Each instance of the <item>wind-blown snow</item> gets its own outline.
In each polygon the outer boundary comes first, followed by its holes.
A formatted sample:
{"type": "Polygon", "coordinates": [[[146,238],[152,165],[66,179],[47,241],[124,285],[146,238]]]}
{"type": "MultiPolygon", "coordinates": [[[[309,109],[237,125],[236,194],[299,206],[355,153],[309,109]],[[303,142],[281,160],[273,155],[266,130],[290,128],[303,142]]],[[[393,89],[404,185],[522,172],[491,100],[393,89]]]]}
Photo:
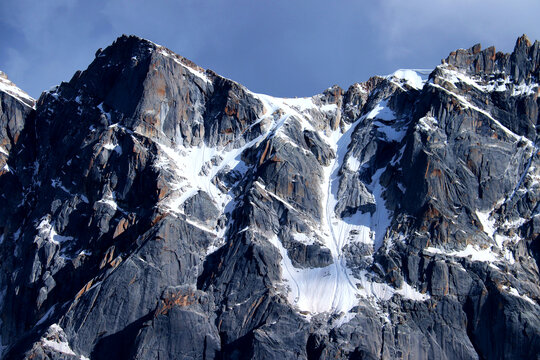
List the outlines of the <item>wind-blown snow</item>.
{"type": "Polygon", "coordinates": [[[188,71],[205,82],[209,83],[211,82],[209,78],[201,71],[197,69],[195,69],[185,64],[181,61],[180,60],[177,55],[169,51],[165,48],[161,46],[158,45],[159,48],[158,53],[159,53],[166,57],[171,59],[188,71]]]}
{"type": "Polygon", "coordinates": [[[402,84],[407,84],[412,87],[418,90],[422,89],[427,79],[427,76],[430,74],[431,70],[417,69],[400,69],[389,75],[385,78],[392,81],[401,87],[402,84]]]}
{"type": "Polygon", "coordinates": [[[539,84],[535,83],[531,83],[527,84],[523,82],[516,84],[513,82],[510,76],[506,74],[501,74],[505,77],[491,80],[486,83],[488,84],[483,84],[481,79],[467,75],[456,69],[451,69],[445,64],[437,66],[441,73],[440,77],[454,85],[454,86],[460,83],[471,86],[482,92],[504,92],[508,90],[513,90],[509,95],[514,97],[519,96],[532,96],[538,93],[539,89],[539,84]]]}
{"type": "Polygon", "coordinates": [[[514,133],[497,120],[493,118],[491,114],[484,110],[472,104],[464,97],[446,89],[438,84],[429,83],[430,86],[434,87],[443,91],[459,100],[461,104],[464,108],[469,108],[477,112],[481,113],[487,117],[497,126],[505,133],[510,137],[517,141],[523,141],[532,146],[532,142],[528,139],[522,136],[520,136],[514,133]]]}
{"type": "Polygon", "coordinates": [[[0,91],[7,93],[26,106],[35,107],[35,99],[34,99],[10,81],[4,73],[0,71],[0,91]]]}

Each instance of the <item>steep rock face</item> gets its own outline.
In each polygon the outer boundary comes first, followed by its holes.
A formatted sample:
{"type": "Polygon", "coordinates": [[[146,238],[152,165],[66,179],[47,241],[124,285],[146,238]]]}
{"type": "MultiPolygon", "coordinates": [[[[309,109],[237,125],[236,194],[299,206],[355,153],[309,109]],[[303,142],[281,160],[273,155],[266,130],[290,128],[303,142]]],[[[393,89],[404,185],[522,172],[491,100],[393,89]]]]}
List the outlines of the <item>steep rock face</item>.
{"type": "Polygon", "coordinates": [[[376,77],[345,90],[335,86],[312,98],[282,99],[256,94],[149,41],[123,35],[108,48],[98,51],[92,64],[69,81],[42,94],[36,105],[15,87],[0,88],[1,116],[0,140],[5,171],[0,175],[0,193],[6,205],[0,209],[0,268],[0,354],[6,358],[74,359],[239,358],[327,359],[384,358],[532,358],[540,352],[539,280],[538,153],[537,145],[539,44],[520,37],[512,54],[495,53],[494,48],[457,50],[432,71],[400,70],[386,77],[376,77]]]}

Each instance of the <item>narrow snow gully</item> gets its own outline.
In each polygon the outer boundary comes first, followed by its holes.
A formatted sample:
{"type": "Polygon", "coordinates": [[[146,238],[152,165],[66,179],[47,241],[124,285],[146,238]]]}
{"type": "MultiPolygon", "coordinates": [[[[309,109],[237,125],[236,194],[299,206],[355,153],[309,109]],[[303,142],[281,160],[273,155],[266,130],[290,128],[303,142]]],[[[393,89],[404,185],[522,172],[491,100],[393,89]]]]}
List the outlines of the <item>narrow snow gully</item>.
{"type": "MultiPolygon", "coordinates": [[[[322,238],[323,245],[329,249],[332,255],[333,263],[329,266],[318,268],[295,268],[279,238],[276,236],[269,241],[279,250],[281,255],[282,279],[289,288],[287,296],[289,302],[308,318],[317,314],[343,314],[342,320],[351,317],[350,311],[362,298],[377,302],[391,298],[396,290],[384,283],[371,281],[367,270],[355,274],[347,267],[346,256],[343,250],[350,242],[364,243],[376,250],[381,247],[385,233],[390,223],[391,213],[387,210],[382,196],[384,189],[380,183],[380,177],[386,168],[378,169],[373,176],[371,183],[366,186],[373,196],[377,207],[374,213],[360,211],[346,218],[342,218],[334,212],[338,201],[338,191],[341,179],[340,172],[347,161],[357,159],[347,156],[356,127],[378,116],[381,111],[386,110],[385,102],[381,102],[375,110],[363,116],[345,128],[343,133],[339,130],[329,131],[322,137],[335,152],[336,156],[328,166],[322,168],[323,175],[321,189],[322,222],[318,230],[322,238]]],[[[395,118],[392,113],[383,113],[390,120],[395,118]]],[[[309,121],[305,121],[303,126],[310,126],[309,121]]],[[[382,122],[377,127],[383,126],[382,122]]]]}
{"type": "Polygon", "coordinates": [[[348,243],[348,231],[344,227],[343,221],[335,216],[335,208],[337,204],[337,195],[340,181],[339,172],[342,166],[355,128],[364,118],[360,118],[342,134],[338,131],[334,131],[328,138],[329,142],[334,149],[336,156],[329,166],[324,169],[325,180],[326,190],[326,197],[323,202],[324,215],[329,236],[326,236],[326,246],[330,249],[333,259],[333,269],[335,276],[335,282],[332,291],[328,292],[332,299],[331,306],[327,311],[334,312],[342,312],[347,313],[356,303],[356,298],[359,292],[356,284],[358,280],[354,278],[346,266],[346,261],[343,255],[342,249],[348,243]]]}

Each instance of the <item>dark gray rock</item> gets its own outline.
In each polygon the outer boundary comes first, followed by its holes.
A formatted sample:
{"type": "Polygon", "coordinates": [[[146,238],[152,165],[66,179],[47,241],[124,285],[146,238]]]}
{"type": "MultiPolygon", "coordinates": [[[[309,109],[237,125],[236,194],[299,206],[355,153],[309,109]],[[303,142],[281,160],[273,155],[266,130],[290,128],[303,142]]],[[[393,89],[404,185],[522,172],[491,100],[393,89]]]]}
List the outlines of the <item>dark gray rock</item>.
{"type": "Polygon", "coordinates": [[[198,191],[197,193],[185,201],[184,206],[184,212],[186,216],[190,218],[194,218],[203,223],[210,226],[215,226],[220,213],[216,206],[210,197],[206,192],[202,191],[198,191]]]}
{"type": "Polygon", "coordinates": [[[404,80],[374,77],[345,91],[336,85],[302,103],[311,105],[301,109],[292,99],[283,109],[267,109],[262,97],[151,42],[132,36],[121,36],[108,48],[99,51],[87,70],[75,74],[71,80],[43,93],[37,103],[0,91],[0,236],[0,347],[3,358],[64,359],[157,359],[331,359],[450,359],[535,358],[540,351],[539,278],[540,251],[538,206],[540,194],[537,140],[540,45],[521,36],[512,54],[497,53],[494,48],[482,50],[479,45],[452,53],[431,75],[421,90],[412,87],[404,80]],[[346,270],[348,280],[359,289],[354,307],[346,315],[334,312],[311,313],[289,298],[296,274],[312,274],[321,268],[346,270]],[[361,213],[370,221],[354,225],[352,215],[361,213]],[[336,207],[330,209],[329,190],[337,197],[336,207]],[[340,133],[344,134],[336,145],[330,142],[340,133]]]}

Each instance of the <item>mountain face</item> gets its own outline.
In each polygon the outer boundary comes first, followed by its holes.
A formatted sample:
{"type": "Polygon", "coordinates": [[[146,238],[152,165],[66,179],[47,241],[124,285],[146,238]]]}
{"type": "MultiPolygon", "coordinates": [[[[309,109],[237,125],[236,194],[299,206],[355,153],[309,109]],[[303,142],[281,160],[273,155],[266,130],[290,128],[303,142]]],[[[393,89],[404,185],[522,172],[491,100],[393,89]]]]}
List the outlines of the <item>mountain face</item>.
{"type": "Polygon", "coordinates": [[[254,93],[155,44],[132,36],[122,36],[106,49],[98,51],[89,68],[33,100],[0,73],[0,271],[0,358],[17,359],[534,359],[540,354],[540,212],[540,153],[538,148],[540,44],[521,37],[510,55],[477,46],[453,52],[432,71],[403,70],[343,89],[335,86],[311,98],[282,99],[254,93]]]}

